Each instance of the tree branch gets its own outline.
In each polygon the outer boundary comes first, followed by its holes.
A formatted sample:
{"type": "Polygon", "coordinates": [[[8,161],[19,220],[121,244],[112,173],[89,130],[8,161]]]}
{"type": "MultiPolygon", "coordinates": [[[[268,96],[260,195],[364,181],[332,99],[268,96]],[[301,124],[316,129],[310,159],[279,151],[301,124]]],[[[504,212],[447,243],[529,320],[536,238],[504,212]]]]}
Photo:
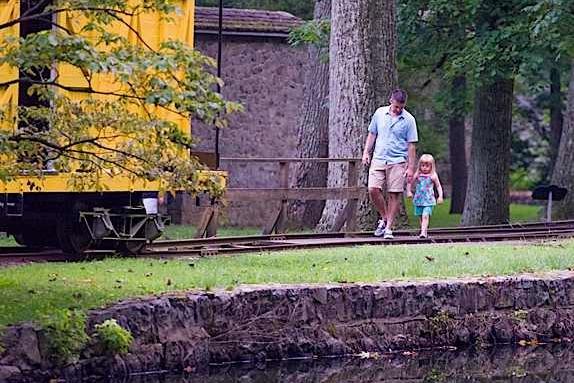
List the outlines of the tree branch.
{"type": "Polygon", "coordinates": [[[139,41],[140,41],[144,44],[146,48],[153,52],[156,52],[143,38],[139,32],[128,23],[124,20],[118,16],[111,13],[105,12],[107,13],[112,17],[114,18],[123,24],[135,34],[139,41]]]}
{"type": "MultiPolygon", "coordinates": [[[[30,142],[34,142],[55,151],[60,154],[49,159],[55,159],[61,156],[74,159],[80,161],[89,161],[99,167],[96,162],[87,158],[83,159],[78,157],[74,157],[70,153],[82,154],[96,158],[105,163],[116,166],[125,171],[135,175],[141,176],[145,173],[141,173],[129,168],[117,161],[112,160],[103,156],[97,152],[77,149],[72,147],[78,145],[82,142],[77,142],[69,145],[61,146],[49,141],[36,136],[31,136],[18,135],[8,138],[9,141],[18,142],[26,141],[30,142]]],[[[83,143],[90,143],[97,147],[113,152],[119,153],[129,158],[140,160],[145,163],[149,163],[150,162],[138,156],[117,149],[109,148],[94,141],[86,139],[83,143]]]]}

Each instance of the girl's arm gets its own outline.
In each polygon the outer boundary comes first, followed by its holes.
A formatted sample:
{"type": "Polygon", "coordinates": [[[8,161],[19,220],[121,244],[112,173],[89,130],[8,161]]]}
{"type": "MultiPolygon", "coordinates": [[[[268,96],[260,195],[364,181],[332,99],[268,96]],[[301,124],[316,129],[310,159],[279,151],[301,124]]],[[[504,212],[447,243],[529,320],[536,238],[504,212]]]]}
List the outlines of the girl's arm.
{"type": "Polygon", "coordinates": [[[435,174],[432,178],[434,184],[438,194],[437,202],[438,204],[442,204],[443,202],[443,191],[442,186],[440,182],[439,178],[437,174],[435,174]]]}

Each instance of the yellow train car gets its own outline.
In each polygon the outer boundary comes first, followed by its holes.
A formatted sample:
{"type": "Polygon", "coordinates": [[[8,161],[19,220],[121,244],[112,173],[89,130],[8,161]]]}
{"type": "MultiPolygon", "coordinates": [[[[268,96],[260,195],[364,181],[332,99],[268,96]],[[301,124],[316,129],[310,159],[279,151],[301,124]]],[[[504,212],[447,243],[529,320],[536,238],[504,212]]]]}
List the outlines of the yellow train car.
{"type": "MultiPolygon", "coordinates": [[[[164,218],[158,212],[158,183],[137,181],[126,175],[119,175],[102,180],[106,187],[105,191],[90,189],[79,192],[70,190],[70,174],[47,170],[41,177],[19,176],[7,183],[0,182],[0,230],[13,235],[20,244],[32,247],[59,247],[69,253],[82,253],[95,248],[114,248],[124,252],[135,253],[141,250],[146,244],[160,236],[164,226],[164,218]]],[[[128,20],[129,27],[118,23],[109,25],[111,30],[137,43],[141,43],[141,38],[133,36],[135,30],[150,48],[155,49],[163,41],[168,38],[181,40],[191,46],[193,42],[194,0],[180,0],[181,11],[169,21],[153,13],[140,13],[128,20]]],[[[0,25],[34,8],[35,0],[0,0],[0,25]]],[[[0,89],[0,102],[4,105],[21,105],[26,96],[17,83],[0,89]]],[[[58,69],[61,74],[59,81],[66,86],[81,87],[86,80],[78,69],[71,67],[58,69]]],[[[22,36],[55,27],[49,23],[20,24],[2,32],[22,36]]],[[[60,12],[50,16],[57,19],[59,25],[72,29],[83,22],[70,12],[60,12]]],[[[178,114],[166,112],[162,117],[176,123],[182,131],[190,133],[190,122],[178,114]]],[[[18,78],[18,69],[0,68],[0,83],[13,78],[18,78]]],[[[112,85],[104,78],[99,78],[96,86],[104,89],[112,85]]]]}

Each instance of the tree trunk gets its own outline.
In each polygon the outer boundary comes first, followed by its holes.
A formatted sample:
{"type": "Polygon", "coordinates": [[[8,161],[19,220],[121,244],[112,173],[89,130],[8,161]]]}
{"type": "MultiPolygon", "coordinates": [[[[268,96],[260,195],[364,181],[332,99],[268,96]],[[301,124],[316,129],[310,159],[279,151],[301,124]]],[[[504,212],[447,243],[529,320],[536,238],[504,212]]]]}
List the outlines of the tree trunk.
{"type": "Polygon", "coordinates": [[[567,108],[557,157],[552,176],[552,184],[567,188],[568,192],[564,200],[553,205],[553,219],[574,219],[574,125],[574,60],[572,60],[571,67],[571,74],[567,98],[567,108]]]}
{"type": "Polygon", "coordinates": [[[462,220],[462,225],[481,225],[507,223],[509,216],[509,180],[511,136],[513,80],[505,78],[478,87],[475,96],[471,154],[468,184],[462,220]]]}
{"type": "Polygon", "coordinates": [[[452,186],[450,214],[460,214],[463,212],[467,183],[466,143],[465,136],[465,110],[466,88],[466,80],[465,76],[458,76],[452,81],[449,108],[449,146],[451,173],[451,182],[452,186]]]}
{"type": "Polygon", "coordinates": [[[548,174],[552,175],[554,165],[557,158],[563,126],[562,103],[561,85],[560,72],[558,68],[552,67],[550,73],[550,149],[550,168],[548,174]]]}
{"type": "MultiPolygon", "coordinates": [[[[396,56],[397,39],[396,30],[396,5],[394,0],[332,0],[332,22],[330,44],[329,149],[329,157],[334,158],[361,157],[369,123],[372,115],[378,107],[387,102],[391,90],[397,85],[396,56]]],[[[332,228],[336,218],[344,206],[344,201],[328,201],[317,229],[326,231],[332,228]]],[[[376,218],[373,206],[367,199],[359,202],[357,222],[362,229],[371,228],[376,218]]],[[[345,186],[347,175],[345,164],[330,164],[328,184],[331,188],[345,186]]],[[[360,174],[360,183],[366,186],[367,172],[365,168],[360,174]]]]}
{"type": "MultiPolygon", "coordinates": [[[[329,65],[326,60],[321,58],[325,53],[315,46],[310,45],[308,49],[308,66],[305,76],[304,98],[302,106],[303,110],[298,123],[298,144],[297,148],[299,157],[306,158],[323,158],[328,157],[328,126],[329,110],[328,106],[329,88],[329,65]]],[[[315,227],[321,217],[326,201],[295,201],[291,204],[289,214],[295,227],[315,227]]],[[[300,163],[296,172],[297,176],[294,186],[298,188],[319,187],[327,187],[328,163],[300,163]]],[[[315,20],[329,19],[331,10],[331,0],[316,0],[314,15],[315,20]]]]}

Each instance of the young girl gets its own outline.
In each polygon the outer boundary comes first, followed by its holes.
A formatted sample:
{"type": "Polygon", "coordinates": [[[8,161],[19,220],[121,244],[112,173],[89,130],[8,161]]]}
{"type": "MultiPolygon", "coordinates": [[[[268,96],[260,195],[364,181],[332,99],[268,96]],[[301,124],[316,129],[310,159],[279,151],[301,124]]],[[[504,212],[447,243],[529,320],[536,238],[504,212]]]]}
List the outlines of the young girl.
{"type": "MultiPolygon", "coordinates": [[[[413,201],[415,208],[415,215],[420,217],[420,222],[421,230],[419,238],[428,238],[427,232],[430,218],[434,205],[443,203],[443,190],[436,171],[435,161],[432,155],[428,154],[423,154],[419,160],[418,167],[413,177],[413,183],[416,187],[413,201]],[[439,198],[435,198],[435,187],[439,198]]],[[[407,185],[407,197],[413,197],[412,190],[412,185],[407,185]]]]}

